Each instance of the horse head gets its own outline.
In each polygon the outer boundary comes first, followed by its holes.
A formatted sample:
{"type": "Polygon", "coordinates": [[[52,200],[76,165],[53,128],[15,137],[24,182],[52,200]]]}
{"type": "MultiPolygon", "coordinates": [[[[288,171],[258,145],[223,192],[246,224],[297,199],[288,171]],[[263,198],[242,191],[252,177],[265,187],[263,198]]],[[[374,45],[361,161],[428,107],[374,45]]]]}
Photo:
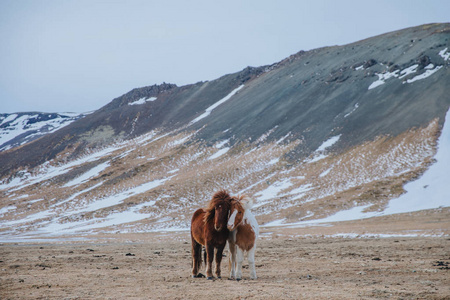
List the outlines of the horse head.
{"type": "Polygon", "coordinates": [[[245,209],[244,208],[241,201],[244,197],[245,196],[238,196],[240,197],[232,198],[231,203],[230,212],[230,216],[228,220],[227,227],[229,231],[233,231],[234,230],[242,223],[244,216],[245,209]]]}
{"type": "Polygon", "coordinates": [[[223,191],[218,191],[213,197],[209,204],[209,206],[206,211],[205,222],[209,220],[214,219],[214,228],[216,231],[220,231],[227,227],[228,216],[229,216],[231,198],[227,192],[223,191]]]}
{"type": "Polygon", "coordinates": [[[215,208],[214,225],[215,230],[217,231],[221,231],[222,229],[226,227],[227,222],[230,208],[230,206],[228,202],[224,202],[222,203],[218,203],[215,208]]]}

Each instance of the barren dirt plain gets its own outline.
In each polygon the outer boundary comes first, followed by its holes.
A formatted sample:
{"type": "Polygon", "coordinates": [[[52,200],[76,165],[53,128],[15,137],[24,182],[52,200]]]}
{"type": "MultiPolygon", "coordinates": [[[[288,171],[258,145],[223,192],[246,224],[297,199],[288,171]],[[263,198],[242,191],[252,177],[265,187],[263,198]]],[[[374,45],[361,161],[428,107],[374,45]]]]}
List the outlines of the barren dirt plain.
{"type": "Polygon", "coordinates": [[[261,228],[256,257],[257,280],[249,280],[249,269],[244,264],[243,281],[228,280],[228,257],[224,258],[222,270],[223,279],[190,278],[191,261],[189,232],[98,235],[80,240],[57,240],[18,242],[0,244],[0,299],[450,299],[450,209],[432,211],[384,217],[325,226],[298,228],[261,228]]]}

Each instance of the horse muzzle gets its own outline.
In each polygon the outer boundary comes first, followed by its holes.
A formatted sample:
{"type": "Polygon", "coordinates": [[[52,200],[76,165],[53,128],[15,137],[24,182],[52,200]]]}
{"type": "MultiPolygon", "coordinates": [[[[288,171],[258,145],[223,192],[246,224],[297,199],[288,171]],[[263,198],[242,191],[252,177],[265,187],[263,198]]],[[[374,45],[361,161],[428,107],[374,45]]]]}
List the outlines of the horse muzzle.
{"type": "Polygon", "coordinates": [[[216,231],[221,231],[222,230],[222,226],[218,227],[215,225],[214,227],[216,231]]]}

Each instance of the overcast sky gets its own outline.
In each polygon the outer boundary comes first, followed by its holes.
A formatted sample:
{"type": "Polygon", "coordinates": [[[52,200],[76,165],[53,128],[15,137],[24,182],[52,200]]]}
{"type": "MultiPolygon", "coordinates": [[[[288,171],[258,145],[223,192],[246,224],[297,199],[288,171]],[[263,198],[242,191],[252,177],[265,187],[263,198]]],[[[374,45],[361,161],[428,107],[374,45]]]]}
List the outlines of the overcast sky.
{"type": "Polygon", "coordinates": [[[57,0],[53,1],[29,0],[0,0],[0,113],[31,111],[58,112],[85,112],[97,109],[119,96],[134,88],[167,82],[181,85],[215,79],[223,75],[239,71],[247,66],[259,66],[273,63],[301,50],[308,50],[324,46],[341,45],[391,31],[432,22],[450,22],[450,0],[381,0],[371,1],[357,0],[351,1],[337,0],[291,1],[255,0],[199,1],[185,0],[133,1],[57,0]]]}

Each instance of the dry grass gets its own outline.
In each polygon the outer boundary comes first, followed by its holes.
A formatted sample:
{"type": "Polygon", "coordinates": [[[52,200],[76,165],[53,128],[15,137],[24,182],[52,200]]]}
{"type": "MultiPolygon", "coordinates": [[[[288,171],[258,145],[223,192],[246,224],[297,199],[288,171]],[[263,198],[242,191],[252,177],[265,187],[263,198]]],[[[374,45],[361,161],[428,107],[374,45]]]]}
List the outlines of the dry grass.
{"type": "MultiPolygon", "coordinates": [[[[152,216],[136,223],[116,226],[108,231],[142,231],[171,226],[187,227],[193,211],[205,204],[216,190],[226,188],[233,194],[243,192],[251,196],[255,195],[269,187],[279,187],[278,193],[254,211],[260,223],[281,219],[295,222],[303,219],[324,217],[355,206],[372,204],[370,210],[382,210],[389,200],[403,194],[403,184],[420,175],[430,163],[436,149],[436,140],[439,132],[437,119],[424,128],[414,129],[395,137],[381,137],[338,154],[328,153],[327,157],[314,162],[309,159],[294,165],[283,160],[284,156],[295,148],[301,141],[279,143],[237,144],[219,158],[209,159],[218,150],[218,144],[209,146],[195,140],[195,133],[186,132],[164,135],[154,132],[127,142],[119,142],[112,146],[111,151],[97,161],[90,161],[73,167],[69,172],[12,192],[3,192],[2,202],[16,206],[14,213],[4,214],[3,220],[12,220],[25,217],[49,209],[51,205],[56,205],[55,213],[75,212],[59,222],[106,217],[113,212],[126,211],[138,204],[155,201],[154,205],[144,206],[140,211],[152,216]],[[78,214],[76,210],[93,201],[121,193],[148,182],[170,177],[165,183],[153,189],[132,195],[120,203],[100,210],[78,214]],[[67,182],[107,160],[110,165],[97,176],[82,184],[70,187],[64,186],[67,182]],[[73,200],[57,206],[61,202],[78,194],[73,200]],[[28,201],[43,199],[32,204],[28,201]],[[95,189],[87,190],[100,183],[95,189]]],[[[71,157],[69,150],[49,164],[56,166],[71,157]]],[[[30,224],[23,225],[20,230],[34,229],[42,220],[36,220],[30,224]]],[[[29,172],[36,174],[44,169],[40,168],[29,172]]],[[[54,218],[56,214],[50,214],[46,220],[54,218]]],[[[87,155],[92,151],[86,149],[87,155]]]]}

